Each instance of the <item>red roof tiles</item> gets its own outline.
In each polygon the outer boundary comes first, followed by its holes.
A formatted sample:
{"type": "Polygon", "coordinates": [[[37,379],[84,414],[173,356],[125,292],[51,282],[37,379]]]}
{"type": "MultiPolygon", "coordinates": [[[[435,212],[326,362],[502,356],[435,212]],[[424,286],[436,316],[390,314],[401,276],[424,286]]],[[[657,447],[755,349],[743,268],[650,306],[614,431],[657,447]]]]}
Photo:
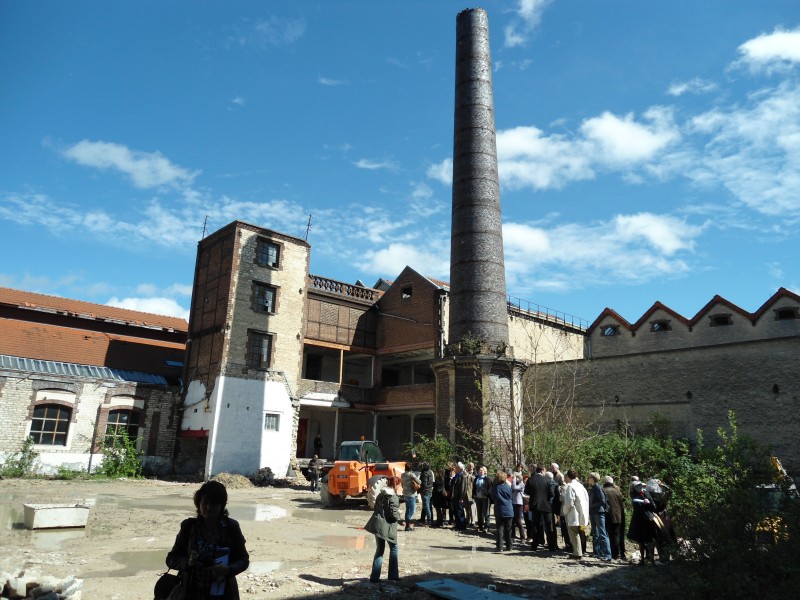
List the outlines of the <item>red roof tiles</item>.
{"type": "Polygon", "coordinates": [[[0,338],[0,354],[35,359],[106,367],[158,374],[180,375],[182,368],[165,366],[165,360],[184,361],[185,344],[121,335],[113,335],[105,333],[4,318],[0,324],[2,331],[0,338]]]}
{"type": "Polygon", "coordinates": [[[183,319],[108,306],[30,292],[0,287],[0,304],[15,307],[21,307],[90,318],[102,321],[108,320],[146,327],[154,327],[182,332],[188,332],[188,323],[183,319]]]}

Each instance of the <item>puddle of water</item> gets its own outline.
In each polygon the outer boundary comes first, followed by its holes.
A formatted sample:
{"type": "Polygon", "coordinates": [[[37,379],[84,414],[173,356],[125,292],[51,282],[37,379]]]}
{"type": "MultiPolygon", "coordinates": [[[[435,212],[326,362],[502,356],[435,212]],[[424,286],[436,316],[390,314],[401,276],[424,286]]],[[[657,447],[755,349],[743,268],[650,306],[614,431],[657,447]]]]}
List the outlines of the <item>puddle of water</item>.
{"type": "Polygon", "coordinates": [[[300,509],[291,511],[288,515],[294,517],[321,522],[333,523],[346,522],[346,514],[343,514],[338,511],[333,511],[317,509],[300,509]]]}
{"type": "Polygon", "coordinates": [[[22,507],[17,508],[10,506],[0,506],[0,521],[5,529],[24,529],[24,512],[22,507]]]}
{"type": "Polygon", "coordinates": [[[265,575],[281,569],[284,563],[277,561],[255,561],[250,563],[247,572],[257,575],[265,575]]]}
{"type": "Polygon", "coordinates": [[[40,530],[31,531],[30,536],[31,544],[35,549],[51,551],[60,548],[62,543],[69,540],[83,538],[87,536],[86,528],[72,528],[68,529],[62,529],[40,530]]]}
{"type": "Polygon", "coordinates": [[[241,521],[269,521],[286,517],[288,513],[287,509],[271,505],[257,503],[253,505],[232,504],[227,507],[232,518],[241,521]]]}
{"type": "Polygon", "coordinates": [[[132,576],[142,571],[156,571],[161,569],[166,570],[166,566],[165,562],[167,551],[160,549],[135,552],[126,552],[116,553],[111,556],[113,560],[123,565],[120,569],[109,571],[99,571],[79,573],[77,576],[83,578],[118,577],[123,577],[132,576]]]}
{"type": "Polygon", "coordinates": [[[41,550],[54,550],[59,549],[62,543],[68,540],[86,537],[89,528],[73,528],[29,530],[24,525],[24,511],[22,507],[0,506],[0,522],[6,530],[20,530],[19,534],[27,538],[31,547],[41,550]]]}

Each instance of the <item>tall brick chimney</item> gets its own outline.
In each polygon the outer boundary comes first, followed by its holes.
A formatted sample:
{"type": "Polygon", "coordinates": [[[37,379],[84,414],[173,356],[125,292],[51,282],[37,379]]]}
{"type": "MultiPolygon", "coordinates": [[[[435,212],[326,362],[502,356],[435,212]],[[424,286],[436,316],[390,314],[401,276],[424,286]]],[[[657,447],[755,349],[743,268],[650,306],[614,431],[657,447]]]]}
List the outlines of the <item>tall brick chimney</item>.
{"type": "Polygon", "coordinates": [[[508,343],[507,304],[494,113],[488,15],[482,8],[463,10],[457,17],[456,36],[456,61],[451,242],[449,343],[455,344],[468,335],[491,344],[508,343]]]}
{"type": "Polygon", "coordinates": [[[509,345],[509,334],[493,97],[488,15],[483,9],[468,9],[457,15],[451,250],[448,344],[443,356],[431,363],[436,379],[436,431],[446,437],[467,455],[494,463],[505,464],[521,445],[522,431],[519,390],[526,363],[513,359],[513,349],[509,345]],[[507,438],[509,431],[514,441],[510,450],[498,441],[507,438]]]}

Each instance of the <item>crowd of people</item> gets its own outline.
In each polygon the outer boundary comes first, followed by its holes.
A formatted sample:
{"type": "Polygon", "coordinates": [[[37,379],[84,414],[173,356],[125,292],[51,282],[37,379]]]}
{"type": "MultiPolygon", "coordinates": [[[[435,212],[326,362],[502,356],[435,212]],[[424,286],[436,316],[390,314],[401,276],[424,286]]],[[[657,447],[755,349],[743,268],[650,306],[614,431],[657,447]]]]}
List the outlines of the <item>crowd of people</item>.
{"type": "MultiPolygon", "coordinates": [[[[670,490],[655,478],[644,483],[634,476],[628,491],[633,511],[627,535],[624,496],[611,477],[591,472],[585,486],[573,469],[562,473],[558,464],[530,466],[528,472],[520,464],[513,470],[499,470],[491,477],[486,467],[458,462],[447,469],[432,470],[428,463],[422,463],[418,476],[409,462],[401,478],[405,509],[404,520],[400,519],[399,499],[392,486],[385,487],[377,497],[372,514],[365,527],[377,540],[369,581],[379,582],[385,551],[389,545],[388,579],[399,580],[398,525],[402,524],[406,533],[414,530],[417,494],[421,497],[421,514],[416,523],[431,527],[451,526],[458,531],[473,529],[479,534],[491,535],[492,511],[496,551],[501,552],[512,550],[515,542],[545,552],[568,551],[573,559],[581,560],[587,553],[587,534],[591,533],[593,556],[602,561],[626,560],[625,536],[639,545],[640,563],[654,562],[656,550],[661,561],[668,560],[668,549],[673,537],[666,507],[670,490]]],[[[193,496],[197,517],[184,520],[166,562],[168,567],[179,572],[178,576],[164,574],[156,586],[155,598],[177,599],[181,598],[235,600],[239,598],[236,576],[248,568],[249,557],[239,524],[228,516],[226,486],[214,480],[202,485],[193,496]]],[[[312,488],[319,484],[316,475],[312,480],[312,488]]]]}
{"type": "MultiPolygon", "coordinates": [[[[572,559],[581,560],[588,555],[605,562],[627,562],[632,558],[626,547],[626,539],[638,544],[639,564],[654,562],[656,551],[661,561],[667,561],[672,532],[666,508],[669,491],[657,478],[644,482],[634,477],[625,495],[612,478],[591,471],[583,483],[574,469],[562,472],[558,464],[518,466],[513,469],[501,469],[490,476],[486,467],[458,462],[445,469],[432,469],[428,463],[422,463],[417,476],[410,462],[401,478],[405,517],[397,520],[407,532],[413,531],[415,524],[435,528],[451,527],[457,531],[472,529],[478,534],[493,535],[497,552],[511,551],[515,547],[548,553],[567,552],[572,559]],[[630,525],[626,528],[626,506],[632,506],[630,525]],[[422,502],[419,517],[415,520],[417,496],[422,502]],[[587,547],[589,539],[592,545],[590,555],[587,547]]],[[[396,562],[396,539],[391,545],[396,562]]]]}

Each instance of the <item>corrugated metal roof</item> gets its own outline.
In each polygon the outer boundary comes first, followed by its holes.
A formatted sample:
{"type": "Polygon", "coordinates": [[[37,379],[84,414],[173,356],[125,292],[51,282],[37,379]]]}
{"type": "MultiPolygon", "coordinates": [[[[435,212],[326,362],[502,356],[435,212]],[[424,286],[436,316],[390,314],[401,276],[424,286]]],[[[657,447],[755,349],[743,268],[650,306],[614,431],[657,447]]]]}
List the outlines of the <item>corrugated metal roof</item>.
{"type": "Polygon", "coordinates": [[[25,358],[0,354],[0,368],[17,371],[91,378],[96,379],[104,379],[158,385],[168,385],[166,378],[161,375],[103,367],[25,358]]]}

